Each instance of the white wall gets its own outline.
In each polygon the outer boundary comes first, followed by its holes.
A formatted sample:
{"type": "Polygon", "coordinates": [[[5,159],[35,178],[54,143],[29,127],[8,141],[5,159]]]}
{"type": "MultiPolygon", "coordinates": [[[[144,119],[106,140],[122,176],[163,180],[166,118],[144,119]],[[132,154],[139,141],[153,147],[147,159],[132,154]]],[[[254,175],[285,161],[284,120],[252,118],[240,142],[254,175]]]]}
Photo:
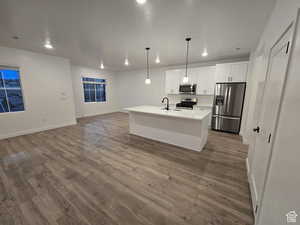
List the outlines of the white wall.
{"type": "Polygon", "coordinates": [[[164,93],[164,89],[165,77],[163,76],[165,69],[161,68],[151,70],[151,85],[145,85],[146,70],[120,72],[116,75],[117,77],[118,95],[119,101],[119,105],[121,110],[127,107],[139,105],[160,105],[162,97],[166,95],[164,93]]]}
{"type": "MultiPolygon", "coordinates": [[[[271,160],[270,169],[267,179],[265,193],[261,207],[259,225],[263,225],[286,224],[286,218],[285,214],[294,209],[300,216],[300,194],[299,196],[300,184],[299,174],[300,168],[300,153],[299,148],[300,126],[299,120],[300,104],[300,68],[299,64],[300,56],[300,33],[299,35],[293,50],[283,99],[282,107],[278,124],[277,133],[274,140],[273,153],[271,160]]],[[[252,55],[254,61],[253,80],[249,85],[251,90],[250,100],[247,121],[248,133],[255,122],[255,105],[258,101],[257,90],[261,81],[265,78],[269,52],[272,46],[289,25],[295,18],[296,12],[300,5],[300,0],[278,0],[275,8],[258,46],[256,50],[252,55]]],[[[254,152],[253,141],[250,141],[250,149],[249,156],[251,156],[250,162],[253,154],[259,154],[259,152],[254,152]]],[[[252,140],[249,133],[248,140],[252,140]]]]}
{"type": "MultiPolygon", "coordinates": [[[[145,85],[146,71],[144,70],[131,71],[121,72],[116,73],[118,94],[119,104],[121,110],[127,107],[135,106],[140,105],[161,105],[161,101],[164,96],[166,96],[165,91],[165,71],[171,69],[175,69],[184,68],[184,65],[178,65],[178,66],[155,68],[151,69],[150,70],[151,85],[145,85]]],[[[239,61],[247,61],[249,58],[239,58],[237,59],[226,60],[203,63],[193,64],[189,66],[193,67],[210,66],[215,65],[218,63],[234,62],[239,61]]],[[[198,105],[212,105],[213,101],[213,96],[198,96],[198,105]]],[[[189,96],[175,95],[169,95],[171,105],[177,103],[183,98],[187,97],[189,96]]]]}
{"type": "Polygon", "coordinates": [[[63,58],[44,55],[26,51],[3,47],[0,47],[0,65],[19,67],[25,105],[25,112],[0,113],[0,139],[39,131],[68,125],[75,124],[75,114],[73,98],[72,82],[70,72],[70,64],[69,60],[63,58]]]}
{"type": "Polygon", "coordinates": [[[76,118],[97,115],[107,113],[118,111],[119,107],[118,104],[118,100],[116,92],[116,84],[115,75],[111,72],[78,66],[72,65],[71,68],[72,77],[74,93],[74,97],[76,113],[76,118]],[[99,78],[106,79],[106,102],[86,103],[84,101],[84,94],[83,90],[82,77],[99,78]]]}

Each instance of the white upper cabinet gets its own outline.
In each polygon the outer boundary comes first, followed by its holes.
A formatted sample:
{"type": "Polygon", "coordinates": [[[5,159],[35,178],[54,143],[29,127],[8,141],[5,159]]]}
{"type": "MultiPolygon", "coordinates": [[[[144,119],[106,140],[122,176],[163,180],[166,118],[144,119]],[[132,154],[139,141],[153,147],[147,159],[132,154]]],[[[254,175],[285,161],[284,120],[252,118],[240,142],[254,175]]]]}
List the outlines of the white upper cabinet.
{"type": "Polygon", "coordinates": [[[232,82],[246,82],[247,78],[248,66],[248,62],[242,62],[240,63],[236,63],[231,65],[231,74],[230,74],[232,78],[232,82]]]}
{"type": "Polygon", "coordinates": [[[198,76],[199,76],[197,72],[195,74],[195,68],[190,68],[188,71],[189,82],[187,83],[192,84],[197,84],[198,80],[198,76]]]}
{"type": "Polygon", "coordinates": [[[208,67],[204,67],[196,68],[192,69],[195,71],[193,72],[197,74],[197,81],[195,82],[197,85],[197,94],[200,95],[213,95],[214,93],[215,79],[216,67],[214,66],[210,66],[208,67]]]}
{"type": "Polygon", "coordinates": [[[234,63],[218,64],[216,66],[216,82],[246,82],[247,76],[248,66],[248,62],[236,62],[238,63],[234,63]]]}
{"type": "MultiPolygon", "coordinates": [[[[193,73],[193,68],[188,68],[188,82],[186,84],[196,84],[197,82],[197,74],[193,73]]],[[[174,71],[176,71],[176,72],[180,74],[179,77],[179,82],[180,84],[184,84],[186,83],[183,83],[183,78],[185,77],[186,71],[185,69],[179,69],[174,71]]]]}
{"type": "Polygon", "coordinates": [[[229,77],[231,66],[230,64],[217,64],[216,67],[216,82],[229,82],[229,77]]]}
{"type": "MultiPolygon", "coordinates": [[[[248,62],[237,62],[235,63],[218,64],[215,66],[209,66],[193,68],[188,68],[188,76],[189,80],[188,84],[197,84],[197,95],[213,95],[214,91],[215,83],[220,82],[246,82],[247,76],[248,66],[248,62]]],[[[182,81],[185,74],[185,68],[181,69],[171,70],[166,71],[166,77],[165,90],[166,94],[179,94],[179,85],[184,83],[182,81]]]]}
{"type": "Polygon", "coordinates": [[[166,71],[166,75],[165,80],[166,78],[165,86],[165,90],[166,94],[179,94],[179,90],[180,80],[182,76],[182,71],[178,70],[168,70],[170,71],[166,71]]]}
{"type": "MultiPolygon", "coordinates": [[[[213,95],[214,93],[215,79],[216,66],[208,66],[210,67],[189,68],[188,71],[188,77],[189,79],[188,84],[197,84],[197,89],[196,87],[197,93],[195,94],[200,95],[213,95]]],[[[165,90],[166,94],[179,94],[179,85],[184,83],[182,81],[185,74],[185,69],[179,69],[175,70],[172,70],[166,71],[166,77],[165,90]]]]}

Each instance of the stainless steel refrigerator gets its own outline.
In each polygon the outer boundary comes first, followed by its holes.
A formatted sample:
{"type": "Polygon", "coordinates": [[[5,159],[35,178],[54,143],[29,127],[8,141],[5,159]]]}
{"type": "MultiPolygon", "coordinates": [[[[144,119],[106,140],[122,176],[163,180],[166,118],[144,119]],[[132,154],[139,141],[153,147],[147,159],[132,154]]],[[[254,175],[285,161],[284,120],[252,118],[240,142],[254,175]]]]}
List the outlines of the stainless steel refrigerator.
{"type": "Polygon", "coordinates": [[[212,124],[211,126],[213,130],[216,130],[239,134],[240,129],[244,99],[245,91],[246,87],[246,83],[242,82],[234,83],[216,83],[214,100],[212,118],[212,124]]]}

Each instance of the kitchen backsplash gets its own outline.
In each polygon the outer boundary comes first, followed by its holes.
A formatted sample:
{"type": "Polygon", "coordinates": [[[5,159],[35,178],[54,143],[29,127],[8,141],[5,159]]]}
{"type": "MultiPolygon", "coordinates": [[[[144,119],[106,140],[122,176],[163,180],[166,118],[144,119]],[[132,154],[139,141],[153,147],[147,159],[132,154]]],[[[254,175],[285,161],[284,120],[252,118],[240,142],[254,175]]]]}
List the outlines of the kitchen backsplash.
{"type": "Polygon", "coordinates": [[[169,101],[170,99],[170,104],[173,104],[171,105],[178,103],[182,100],[188,98],[197,98],[198,102],[197,105],[213,105],[213,102],[214,96],[211,95],[207,96],[203,95],[203,96],[184,95],[168,95],[169,101]]]}

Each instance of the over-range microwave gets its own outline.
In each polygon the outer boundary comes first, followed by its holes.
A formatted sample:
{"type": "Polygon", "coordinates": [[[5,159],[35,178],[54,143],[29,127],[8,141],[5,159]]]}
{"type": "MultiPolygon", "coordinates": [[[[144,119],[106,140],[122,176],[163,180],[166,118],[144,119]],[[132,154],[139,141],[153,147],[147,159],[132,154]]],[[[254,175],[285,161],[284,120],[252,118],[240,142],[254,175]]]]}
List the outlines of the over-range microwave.
{"type": "Polygon", "coordinates": [[[196,86],[198,85],[194,84],[187,84],[183,85],[180,85],[179,88],[179,92],[183,94],[195,94],[196,92],[196,86]]]}

